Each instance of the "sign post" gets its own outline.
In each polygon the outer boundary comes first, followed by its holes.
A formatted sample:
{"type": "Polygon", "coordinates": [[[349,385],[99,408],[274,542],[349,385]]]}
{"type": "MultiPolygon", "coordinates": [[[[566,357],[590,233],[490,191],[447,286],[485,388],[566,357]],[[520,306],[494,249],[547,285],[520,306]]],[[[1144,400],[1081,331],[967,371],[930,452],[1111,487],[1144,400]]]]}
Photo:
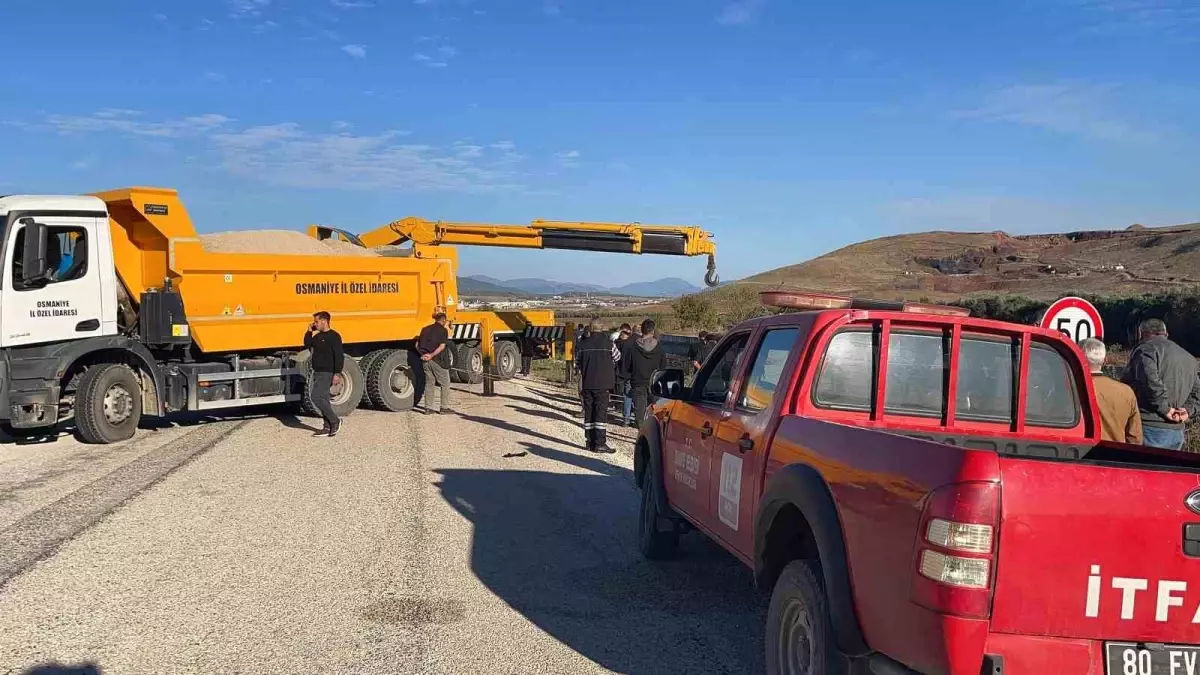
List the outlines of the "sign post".
{"type": "Polygon", "coordinates": [[[1090,302],[1078,297],[1064,297],[1051,304],[1044,314],[1039,324],[1043,328],[1058,331],[1074,342],[1078,343],[1087,338],[1103,339],[1104,333],[1103,325],[1099,312],[1090,302]]]}

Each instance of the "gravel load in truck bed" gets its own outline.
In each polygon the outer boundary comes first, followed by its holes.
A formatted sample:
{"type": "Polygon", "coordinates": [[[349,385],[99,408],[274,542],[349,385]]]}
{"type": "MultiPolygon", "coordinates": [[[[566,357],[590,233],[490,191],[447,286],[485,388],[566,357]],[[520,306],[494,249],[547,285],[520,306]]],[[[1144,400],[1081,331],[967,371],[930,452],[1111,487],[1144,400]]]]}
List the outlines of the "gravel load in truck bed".
{"type": "Polygon", "coordinates": [[[373,256],[379,255],[376,251],[338,240],[320,240],[310,237],[303,233],[289,230],[254,230],[252,231],[236,231],[202,234],[200,238],[206,251],[214,253],[250,253],[296,255],[323,255],[373,256]]]}

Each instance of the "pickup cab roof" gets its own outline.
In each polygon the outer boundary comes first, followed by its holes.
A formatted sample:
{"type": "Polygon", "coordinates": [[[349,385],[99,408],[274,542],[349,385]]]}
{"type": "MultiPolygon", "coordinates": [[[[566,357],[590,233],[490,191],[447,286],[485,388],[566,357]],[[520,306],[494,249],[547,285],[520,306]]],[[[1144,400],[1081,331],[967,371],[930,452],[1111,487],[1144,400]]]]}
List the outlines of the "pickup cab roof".
{"type": "Polygon", "coordinates": [[[749,320],[727,331],[722,341],[745,339],[753,346],[760,332],[794,326],[802,333],[794,348],[802,351],[786,381],[777,385],[791,393],[780,412],[784,414],[800,414],[858,425],[905,430],[936,430],[995,436],[1034,436],[1050,441],[1098,440],[1099,428],[1093,390],[1079,347],[1058,332],[1038,327],[965,316],[889,310],[829,309],[778,314],[749,320]],[[846,380],[837,396],[828,396],[835,384],[839,372],[846,380]],[[903,388],[915,391],[906,398],[903,388]]]}

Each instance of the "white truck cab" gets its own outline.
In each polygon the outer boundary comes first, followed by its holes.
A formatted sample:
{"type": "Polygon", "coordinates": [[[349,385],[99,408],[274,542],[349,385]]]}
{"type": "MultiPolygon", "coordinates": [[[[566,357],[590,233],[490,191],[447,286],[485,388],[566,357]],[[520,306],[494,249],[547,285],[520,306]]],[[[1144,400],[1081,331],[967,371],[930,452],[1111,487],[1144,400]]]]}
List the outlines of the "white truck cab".
{"type": "Polygon", "coordinates": [[[0,218],[3,246],[3,271],[0,277],[0,348],[5,349],[117,334],[116,279],[106,203],[96,197],[80,196],[9,196],[0,199],[0,218]]]}
{"type": "Polygon", "coordinates": [[[91,196],[14,196],[0,197],[0,428],[15,437],[52,430],[60,420],[74,416],[82,433],[93,440],[109,442],[131,437],[142,412],[161,414],[162,377],[153,364],[153,357],[134,336],[121,334],[118,325],[118,287],[109,218],[105,202],[91,196]],[[87,409],[82,415],[75,415],[81,406],[87,409]]]}

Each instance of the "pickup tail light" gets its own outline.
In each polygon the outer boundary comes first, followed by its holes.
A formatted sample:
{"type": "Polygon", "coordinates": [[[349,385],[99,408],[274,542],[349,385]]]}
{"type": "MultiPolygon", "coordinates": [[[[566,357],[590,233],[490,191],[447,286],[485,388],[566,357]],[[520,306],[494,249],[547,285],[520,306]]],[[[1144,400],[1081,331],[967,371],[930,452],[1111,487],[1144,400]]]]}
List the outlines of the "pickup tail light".
{"type": "Polygon", "coordinates": [[[1000,511],[1000,487],[998,483],[984,482],[966,482],[945,486],[934,491],[926,501],[915,549],[914,570],[911,591],[913,602],[940,613],[971,618],[986,618],[990,616],[1000,511]]]}

